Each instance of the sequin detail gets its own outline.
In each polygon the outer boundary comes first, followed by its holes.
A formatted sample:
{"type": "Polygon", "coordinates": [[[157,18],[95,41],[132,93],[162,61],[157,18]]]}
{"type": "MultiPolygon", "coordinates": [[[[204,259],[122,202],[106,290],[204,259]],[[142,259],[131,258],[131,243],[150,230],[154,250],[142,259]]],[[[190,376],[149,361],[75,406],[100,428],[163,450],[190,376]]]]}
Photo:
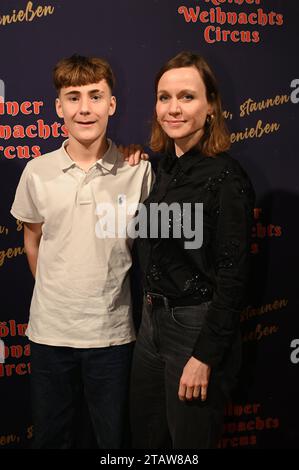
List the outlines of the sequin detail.
{"type": "Polygon", "coordinates": [[[175,211],[170,213],[170,216],[168,220],[168,225],[171,230],[174,226],[177,230],[178,228],[178,233],[181,234],[181,228],[185,227],[183,222],[184,222],[186,215],[186,208],[181,205],[180,210],[181,211],[175,211]]]}
{"type": "Polygon", "coordinates": [[[183,287],[183,291],[185,292],[189,291],[193,293],[199,293],[201,297],[205,299],[210,297],[210,290],[206,285],[202,283],[200,274],[196,274],[191,278],[186,280],[183,287]]]}
{"type": "Polygon", "coordinates": [[[221,245],[220,250],[220,251],[217,263],[217,267],[227,269],[232,268],[235,264],[238,254],[238,249],[240,245],[240,241],[233,240],[221,245]]]}
{"type": "Polygon", "coordinates": [[[205,185],[205,189],[206,189],[209,191],[216,191],[220,188],[219,187],[228,176],[231,172],[231,170],[227,168],[226,168],[216,177],[210,177],[205,185]]]}
{"type": "Polygon", "coordinates": [[[153,264],[150,269],[150,271],[148,275],[147,276],[148,279],[153,279],[154,281],[158,281],[162,278],[161,277],[162,274],[157,265],[153,264]]]}

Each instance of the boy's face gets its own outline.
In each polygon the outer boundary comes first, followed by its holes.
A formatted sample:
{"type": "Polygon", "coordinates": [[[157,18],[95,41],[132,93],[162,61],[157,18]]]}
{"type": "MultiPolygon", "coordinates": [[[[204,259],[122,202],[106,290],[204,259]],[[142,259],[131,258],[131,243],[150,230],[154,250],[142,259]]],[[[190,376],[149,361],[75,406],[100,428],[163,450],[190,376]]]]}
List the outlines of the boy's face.
{"type": "Polygon", "coordinates": [[[65,124],[68,130],[70,139],[74,139],[84,144],[90,144],[105,137],[109,116],[114,114],[116,107],[116,101],[115,97],[111,95],[111,92],[106,80],[102,79],[100,82],[81,86],[73,86],[61,88],[59,96],[56,100],[56,110],[59,117],[64,119],[65,124]]]}

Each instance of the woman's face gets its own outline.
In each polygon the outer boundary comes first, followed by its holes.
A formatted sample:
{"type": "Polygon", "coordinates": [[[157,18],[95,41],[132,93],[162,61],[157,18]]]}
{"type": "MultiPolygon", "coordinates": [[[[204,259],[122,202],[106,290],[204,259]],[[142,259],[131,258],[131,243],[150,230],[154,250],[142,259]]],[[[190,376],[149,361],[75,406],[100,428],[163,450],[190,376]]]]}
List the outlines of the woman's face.
{"type": "Polygon", "coordinates": [[[179,156],[198,143],[204,132],[204,126],[206,121],[207,115],[213,113],[212,105],[208,103],[206,95],[206,89],[203,81],[198,71],[195,67],[184,67],[170,70],[164,73],[158,83],[156,110],[158,121],[164,131],[170,138],[174,140],[177,155],[179,156]]]}

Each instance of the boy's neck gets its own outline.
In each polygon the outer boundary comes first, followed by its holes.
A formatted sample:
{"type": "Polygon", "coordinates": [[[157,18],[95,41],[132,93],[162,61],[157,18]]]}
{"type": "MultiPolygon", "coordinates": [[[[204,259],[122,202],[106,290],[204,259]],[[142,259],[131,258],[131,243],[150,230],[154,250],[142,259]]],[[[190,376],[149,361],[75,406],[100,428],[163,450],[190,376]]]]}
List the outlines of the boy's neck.
{"type": "Polygon", "coordinates": [[[90,143],[83,143],[76,140],[70,137],[66,150],[71,159],[84,169],[91,166],[98,160],[104,156],[109,147],[106,135],[100,139],[90,143]]]}

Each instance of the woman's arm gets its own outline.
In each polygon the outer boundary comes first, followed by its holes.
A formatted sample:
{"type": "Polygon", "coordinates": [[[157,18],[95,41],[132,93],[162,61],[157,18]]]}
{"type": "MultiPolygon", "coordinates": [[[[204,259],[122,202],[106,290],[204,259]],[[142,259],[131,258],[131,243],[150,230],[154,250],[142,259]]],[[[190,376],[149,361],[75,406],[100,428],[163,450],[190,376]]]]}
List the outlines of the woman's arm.
{"type": "Polygon", "coordinates": [[[200,335],[194,349],[194,357],[213,367],[221,364],[225,354],[229,349],[239,324],[239,319],[241,311],[244,306],[244,302],[248,278],[249,265],[250,240],[254,202],[254,192],[247,176],[236,162],[235,168],[231,169],[227,178],[223,183],[220,189],[218,208],[214,208],[219,212],[214,240],[214,252],[216,279],[216,289],[200,335]]]}
{"type": "Polygon", "coordinates": [[[230,347],[239,322],[239,318],[243,305],[248,272],[250,236],[254,203],[254,193],[250,181],[241,168],[237,166],[231,173],[220,189],[219,198],[219,205],[213,209],[219,213],[214,240],[214,251],[216,278],[216,288],[203,328],[193,351],[193,355],[185,366],[181,377],[179,389],[179,396],[180,400],[196,398],[201,396],[202,401],[206,399],[211,368],[220,364],[230,347]]]}

